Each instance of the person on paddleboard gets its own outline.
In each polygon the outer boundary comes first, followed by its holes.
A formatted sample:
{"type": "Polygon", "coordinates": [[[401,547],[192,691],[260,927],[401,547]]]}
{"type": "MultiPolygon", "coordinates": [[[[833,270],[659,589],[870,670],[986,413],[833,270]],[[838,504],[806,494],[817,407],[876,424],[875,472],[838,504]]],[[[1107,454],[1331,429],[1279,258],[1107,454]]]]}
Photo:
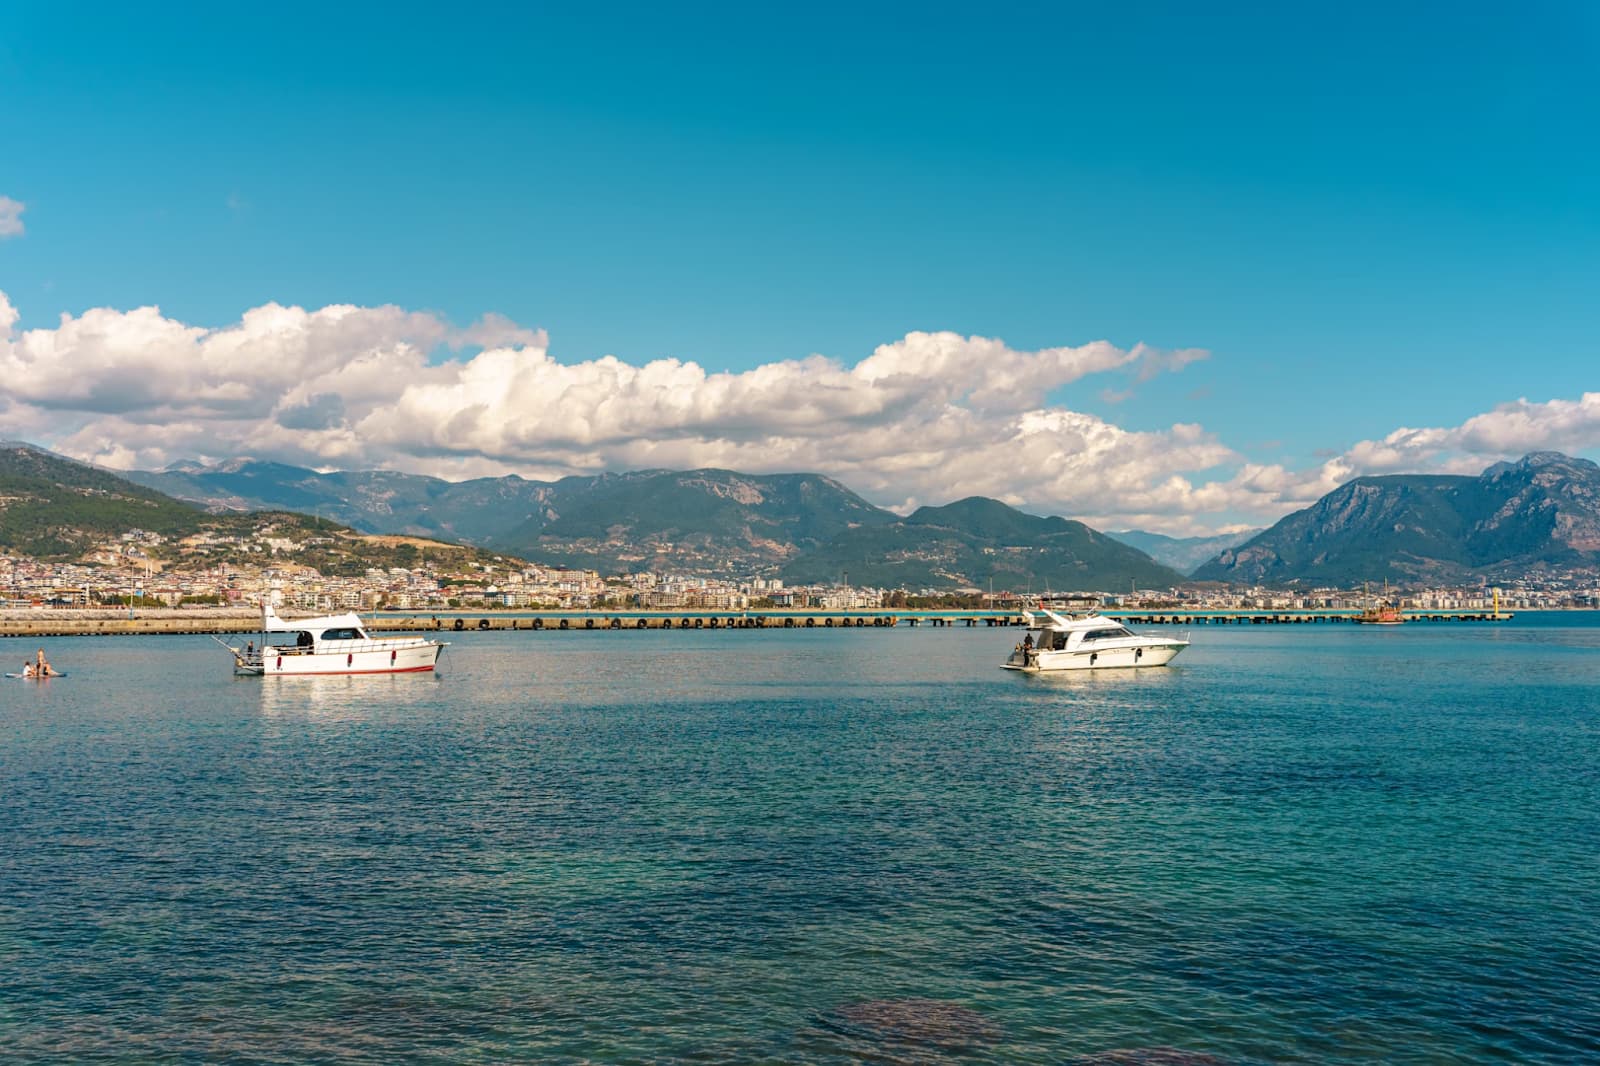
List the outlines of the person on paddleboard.
{"type": "Polygon", "coordinates": [[[58,675],[57,673],[49,663],[45,656],[44,650],[41,647],[37,652],[37,660],[33,668],[33,676],[39,678],[46,678],[58,675]]]}

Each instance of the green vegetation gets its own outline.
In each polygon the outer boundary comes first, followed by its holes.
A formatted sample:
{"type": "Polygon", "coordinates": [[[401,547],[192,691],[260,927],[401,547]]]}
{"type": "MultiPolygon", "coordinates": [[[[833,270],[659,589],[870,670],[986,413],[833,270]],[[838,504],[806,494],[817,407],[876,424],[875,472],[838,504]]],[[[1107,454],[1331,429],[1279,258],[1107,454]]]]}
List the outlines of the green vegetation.
{"type": "Polygon", "coordinates": [[[167,606],[165,601],[151,597],[140,595],[101,596],[96,597],[97,604],[109,606],[144,608],[158,608],[167,606]]]}
{"type": "Polygon", "coordinates": [[[314,568],[326,576],[358,576],[371,568],[415,568],[425,559],[438,569],[465,568],[489,563],[493,557],[481,549],[443,544],[427,546],[369,540],[333,520],[285,511],[212,514],[111,474],[31,447],[0,447],[0,551],[51,561],[74,561],[100,546],[117,545],[131,564],[144,559],[179,567],[226,564],[242,566],[297,565],[314,568]],[[141,530],[131,541],[122,538],[141,530]]]}
{"type": "Polygon", "coordinates": [[[33,449],[12,447],[0,449],[0,550],[47,560],[74,559],[98,542],[136,528],[167,537],[194,530],[201,515],[195,508],[98,470],[33,449]]]}
{"type": "Polygon", "coordinates": [[[889,606],[914,610],[937,610],[941,609],[962,610],[979,610],[993,606],[986,595],[952,593],[934,596],[919,596],[898,592],[890,596],[889,606]]]}

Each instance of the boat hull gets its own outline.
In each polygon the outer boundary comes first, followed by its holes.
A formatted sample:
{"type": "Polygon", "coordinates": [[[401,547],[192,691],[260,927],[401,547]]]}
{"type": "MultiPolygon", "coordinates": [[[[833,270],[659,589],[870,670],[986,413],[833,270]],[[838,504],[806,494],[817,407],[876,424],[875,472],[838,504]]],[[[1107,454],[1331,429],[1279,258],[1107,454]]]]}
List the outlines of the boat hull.
{"type": "Polygon", "coordinates": [[[1034,673],[1103,669],[1121,669],[1165,666],[1188,646],[1187,642],[1173,641],[1162,643],[1125,647],[1077,651],[1045,651],[1030,654],[1028,665],[1023,665],[1018,654],[1014,653],[1002,666],[1003,669],[1034,673]]]}
{"type": "Polygon", "coordinates": [[[238,672],[269,676],[313,676],[428,672],[435,669],[443,643],[419,642],[388,648],[344,652],[334,651],[311,653],[267,648],[267,654],[247,663],[238,672]]]}

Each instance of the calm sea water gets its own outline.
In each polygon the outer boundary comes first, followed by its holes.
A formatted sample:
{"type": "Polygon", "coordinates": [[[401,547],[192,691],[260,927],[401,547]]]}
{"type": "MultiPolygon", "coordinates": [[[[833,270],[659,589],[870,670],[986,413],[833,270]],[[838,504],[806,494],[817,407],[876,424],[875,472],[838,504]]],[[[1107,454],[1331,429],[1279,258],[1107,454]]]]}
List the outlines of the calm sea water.
{"type": "MultiPolygon", "coordinates": [[[[1511,624],[1204,628],[1172,669],[1037,679],[997,670],[1018,631],[950,629],[460,634],[435,678],[233,679],[226,655],[202,637],[57,639],[47,649],[67,679],[0,686],[0,1056],[7,1062],[935,1062],[1106,1063],[1571,1062],[1600,1060],[1600,621],[1586,615],[1524,616],[1511,624]]],[[[36,645],[4,640],[0,653],[19,662],[36,645]]]]}

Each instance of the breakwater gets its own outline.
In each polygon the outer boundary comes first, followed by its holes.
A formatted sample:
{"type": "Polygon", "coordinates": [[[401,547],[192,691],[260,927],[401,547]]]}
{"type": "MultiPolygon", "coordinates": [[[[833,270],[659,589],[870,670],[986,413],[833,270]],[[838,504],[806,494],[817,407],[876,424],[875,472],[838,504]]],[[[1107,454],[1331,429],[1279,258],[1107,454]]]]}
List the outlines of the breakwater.
{"type": "MultiPolygon", "coordinates": [[[[1358,623],[1356,611],[1305,611],[1301,612],[1256,612],[1148,613],[1106,612],[1131,625],[1261,625],[1358,623]]],[[[1459,611],[1419,611],[1402,613],[1402,622],[1506,622],[1515,616],[1509,612],[1459,611]]]]}
{"type": "MultiPolygon", "coordinates": [[[[376,632],[425,632],[458,633],[490,631],[558,632],[606,632],[651,629],[879,629],[900,627],[983,628],[1022,626],[1021,614],[988,611],[907,613],[903,612],[568,612],[548,611],[427,614],[378,614],[367,619],[367,629],[376,632]]],[[[85,609],[7,611],[0,615],[0,637],[35,637],[89,635],[219,635],[260,632],[260,619],[254,611],[208,611],[141,609],[131,616],[125,611],[85,609]]],[[[1261,612],[1257,611],[1109,611],[1108,615],[1139,626],[1165,626],[1354,624],[1356,611],[1261,612]]],[[[1404,614],[1405,622],[1495,622],[1511,619],[1511,614],[1479,611],[1417,611],[1404,614]]]]}
{"type": "MultiPolygon", "coordinates": [[[[650,629],[754,629],[837,628],[880,629],[903,624],[903,619],[893,613],[829,612],[790,613],[748,612],[705,613],[651,612],[608,613],[590,612],[486,613],[478,614],[414,615],[375,615],[364,620],[370,632],[438,632],[442,634],[499,631],[552,632],[596,632],[650,629]]],[[[260,632],[260,615],[253,612],[140,611],[130,618],[125,612],[55,610],[8,613],[0,618],[0,637],[33,637],[87,635],[221,635],[260,632]]],[[[1014,616],[989,614],[936,620],[940,625],[991,626],[1018,624],[1014,616]]]]}

